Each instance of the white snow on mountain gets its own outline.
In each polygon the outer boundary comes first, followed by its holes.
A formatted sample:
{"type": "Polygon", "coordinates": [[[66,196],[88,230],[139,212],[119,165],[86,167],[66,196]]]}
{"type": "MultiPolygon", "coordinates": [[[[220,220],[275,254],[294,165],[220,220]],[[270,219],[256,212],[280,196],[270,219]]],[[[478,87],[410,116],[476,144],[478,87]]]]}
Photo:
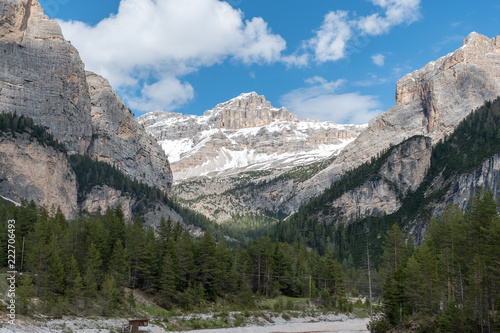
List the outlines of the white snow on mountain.
{"type": "Polygon", "coordinates": [[[224,172],[232,174],[250,170],[261,170],[277,168],[285,169],[320,161],[336,155],[347,145],[352,142],[367,125],[343,125],[330,122],[323,122],[300,119],[284,108],[275,108],[263,97],[254,92],[243,94],[226,102],[219,104],[211,110],[206,111],[202,116],[186,115],[175,113],[156,111],[139,117],[138,121],[143,124],[148,132],[155,136],[168,156],[174,175],[174,181],[179,182],[192,177],[219,175],[224,172]]]}

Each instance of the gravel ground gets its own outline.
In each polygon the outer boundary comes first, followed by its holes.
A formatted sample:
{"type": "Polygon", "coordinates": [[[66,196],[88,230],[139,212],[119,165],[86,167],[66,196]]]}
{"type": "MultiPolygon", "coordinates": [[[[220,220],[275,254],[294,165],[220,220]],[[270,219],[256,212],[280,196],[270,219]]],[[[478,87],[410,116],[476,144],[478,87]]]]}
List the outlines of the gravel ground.
{"type": "MultiPolygon", "coordinates": [[[[369,332],[366,328],[367,319],[356,319],[350,318],[344,315],[335,315],[331,314],[313,318],[293,318],[289,321],[279,318],[273,318],[274,323],[263,326],[250,325],[243,327],[219,329],[212,329],[185,331],[183,333],[286,333],[290,332],[301,333],[344,332],[369,332]]],[[[63,333],[67,332],[80,333],[104,333],[117,332],[122,324],[126,323],[126,319],[108,318],[83,318],[65,317],[61,319],[47,320],[36,320],[30,319],[16,320],[16,325],[5,324],[7,318],[0,317],[0,333],[63,333]]],[[[150,325],[150,329],[151,333],[163,333],[166,331],[160,327],[154,325],[150,325]]]]}
{"type": "Polygon", "coordinates": [[[346,318],[342,320],[330,322],[312,322],[279,324],[266,326],[250,326],[234,328],[216,329],[185,331],[182,333],[293,333],[291,332],[300,333],[311,333],[336,332],[340,333],[355,332],[369,332],[366,327],[369,319],[350,319],[346,318]]]}

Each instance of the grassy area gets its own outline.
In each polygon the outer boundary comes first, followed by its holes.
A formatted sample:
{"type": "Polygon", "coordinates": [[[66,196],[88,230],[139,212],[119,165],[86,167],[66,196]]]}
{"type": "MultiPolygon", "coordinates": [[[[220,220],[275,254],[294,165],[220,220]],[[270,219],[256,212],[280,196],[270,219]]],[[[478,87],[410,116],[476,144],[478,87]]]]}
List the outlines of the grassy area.
{"type": "Polygon", "coordinates": [[[279,320],[290,320],[294,318],[309,316],[313,317],[324,313],[307,298],[297,298],[281,296],[277,298],[260,298],[255,302],[255,306],[251,309],[244,309],[234,304],[230,304],[224,301],[185,311],[181,309],[176,309],[168,311],[153,304],[149,304],[139,301],[135,309],[137,315],[151,318],[152,323],[168,331],[238,327],[244,326],[248,324],[264,325],[279,320]]]}
{"type": "Polygon", "coordinates": [[[309,298],[298,298],[283,296],[279,296],[281,297],[263,299],[258,303],[258,307],[264,310],[273,310],[277,311],[288,310],[303,310],[308,307],[310,307],[310,302],[309,298]]]}

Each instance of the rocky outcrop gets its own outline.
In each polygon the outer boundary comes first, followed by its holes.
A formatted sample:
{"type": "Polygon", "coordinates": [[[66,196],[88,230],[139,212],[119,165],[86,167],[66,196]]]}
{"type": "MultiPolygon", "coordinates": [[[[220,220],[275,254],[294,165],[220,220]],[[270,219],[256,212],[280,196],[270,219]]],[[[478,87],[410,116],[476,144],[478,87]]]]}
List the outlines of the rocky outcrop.
{"type": "Polygon", "coordinates": [[[84,66],[75,48],[64,39],[59,24],[45,16],[37,0],[2,0],[0,6],[0,112],[14,112],[33,118],[36,123],[49,128],[56,138],[64,143],[70,151],[85,153],[90,143],[92,134],[90,114],[90,100],[85,77],[84,66]]]}
{"type": "MultiPolygon", "coordinates": [[[[478,191],[482,188],[484,189],[491,188],[495,198],[500,198],[500,154],[496,154],[484,162],[477,168],[471,172],[445,179],[440,176],[436,177],[431,184],[428,191],[425,195],[428,196],[432,191],[449,187],[449,189],[441,199],[437,202],[435,201],[430,204],[428,208],[434,216],[438,217],[442,215],[446,208],[451,204],[457,205],[461,210],[466,211],[470,202],[470,198],[478,191]]],[[[406,226],[405,230],[408,234],[412,234],[417,244],[421,243],[425,237],[426,233],[426,229],[430,221],[418,219],[412,221],[406,226]]]]}
{"type": "Polygon", "coordinates": [[[253,92],[243,94],[227,102],[219,104],[212,110],[206,111],[204,115],[212,118],[216,128],[237,129],[255,127],[259,127],[271,124],[274,120],[289,121],[300,121],[300,119],[285,108],[274,108],[269,101],[266,101],[265,97],[253,92]]]}
{"type": "Polygon", "coordinates": [[[29,201],[33,200],[38,204],[44,206],[48,209],[60,207],[65,216],[72,217],[78,212],[77,201],[77,190],[75,174],[68,162],[65,154],[39,143],[25,134],[17,134],[15,138],[10,135],[0,135],[0,194],[19,202],[23,200],[29,201]]]}
{"type": "Polygon", "coordinates": [[[398,210],[402,204],[401,200],[408,195],[409,191],[415,191],[424,179],[431,162],[431,139],[427,137],[416,137],[405,142],[393,148],[389,156],[378,172],[378,176],[365,182],[362,186],[346,192],[339,198],[329,204],[331,215],[323,216],[319,217],[327,222],[336,222],[344,220],[350,221],[368,216],[377,216],[390,214],[398,210]]]}
{"type": "Polygon", "coordinates": [[[133,220],[134,216],[132,212],[133,206],[135,204],[135,200],[129,195],[106,185],[93,187],[90,193],[86,195],[85,200],[80,205],[81,209],[85,211],[92,212],[100,211],[105,212],[109,209],[116,209],[117,205],[121,205],[125,220],[133,220]]]}
{"type": "Polygon", "coordinates": [[[115,166],[133,178],[154,187],[158,187],[170,196],[172,181],[172,175],[169,162],[164,152],[153,137],[147,133],[141,125],[136,122],[132,113],[110,86],[107,80],[92,72],[87,72],[87,80],[89,88],[92,106],[91,110],[92,118],[92,141],[89,149],[89,154],[98,160],[106,162],[115,166]]]}
{"type": "Polygon", "coordinates": [[[381,177],[394,186],[399,194],[404,197],[418,188],[424,179],[431,162],[432,140],[428,137],[418,136],[403,143],[393,148],[391,154],[380,170],[381,177]]]}
{"type": "Polygon", "coordinates": [[[324,190],[345,171],[353,168],[367,161],[378,153],[392,144],[394,145],[413,135],[424,135],[430,137],[434,143],[451,133],[465,116],[488,100],[492,100],[500,95],[500,36],[491,39],[476,33],[471,33],[464,41],[463,46],[454,52],[428,64],[423,68],[407,75],[398,81],[396,89],[396,105],[370,121],[366,130],[342,151],[330,166],[304,184],[295,198],[283,209],[291,213],[296,211],[301,204],[324,190]]]}
{"type": "MultiPolygon", "coordinates": [[[[138,202],[137,198],[110,187],[106,185],[96,186],[86,196],[84,200],[80,205],[80,208],[84,211],[93,212],[100,211],[104,213],[110,209],[116,209],[120,205],[126,221],[133,221],[135,217],[134,211],[138,202]]],[[[186,228],[194,232],[197,228],[185,225],[183,218],[178,213],[162,203],[157,203],[157,204],[144,212],[142,219],[144,226],[149,227],[156,228],[159,226],[162,217],[166,220],[171,219],[174,223],[179,222],[186,228]]]]}

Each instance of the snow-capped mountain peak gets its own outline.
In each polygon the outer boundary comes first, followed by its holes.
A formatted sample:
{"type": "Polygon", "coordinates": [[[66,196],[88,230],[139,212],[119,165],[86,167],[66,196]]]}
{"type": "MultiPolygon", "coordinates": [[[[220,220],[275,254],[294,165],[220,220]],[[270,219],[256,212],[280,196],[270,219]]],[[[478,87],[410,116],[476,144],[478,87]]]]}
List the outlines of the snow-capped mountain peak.
{"type": "Polygon", "coordinates": [[[265,97],[254,92],[242,94],[207,111],[201,116],[186,115],[160,111],[149,113],[137,119],[159,141],[169,158],[174,175],[174,180],[178,182],[192,177],[207,176],[228,172],[233,173],[249,170],[260,170],[274,168],[289,168],[325,159],[339,153],[348,143],[352,142],[366,126],[362,125],[341,125],[331,122],[323,122],[300,119],[285,108],[274,108],[265,97]]]}

